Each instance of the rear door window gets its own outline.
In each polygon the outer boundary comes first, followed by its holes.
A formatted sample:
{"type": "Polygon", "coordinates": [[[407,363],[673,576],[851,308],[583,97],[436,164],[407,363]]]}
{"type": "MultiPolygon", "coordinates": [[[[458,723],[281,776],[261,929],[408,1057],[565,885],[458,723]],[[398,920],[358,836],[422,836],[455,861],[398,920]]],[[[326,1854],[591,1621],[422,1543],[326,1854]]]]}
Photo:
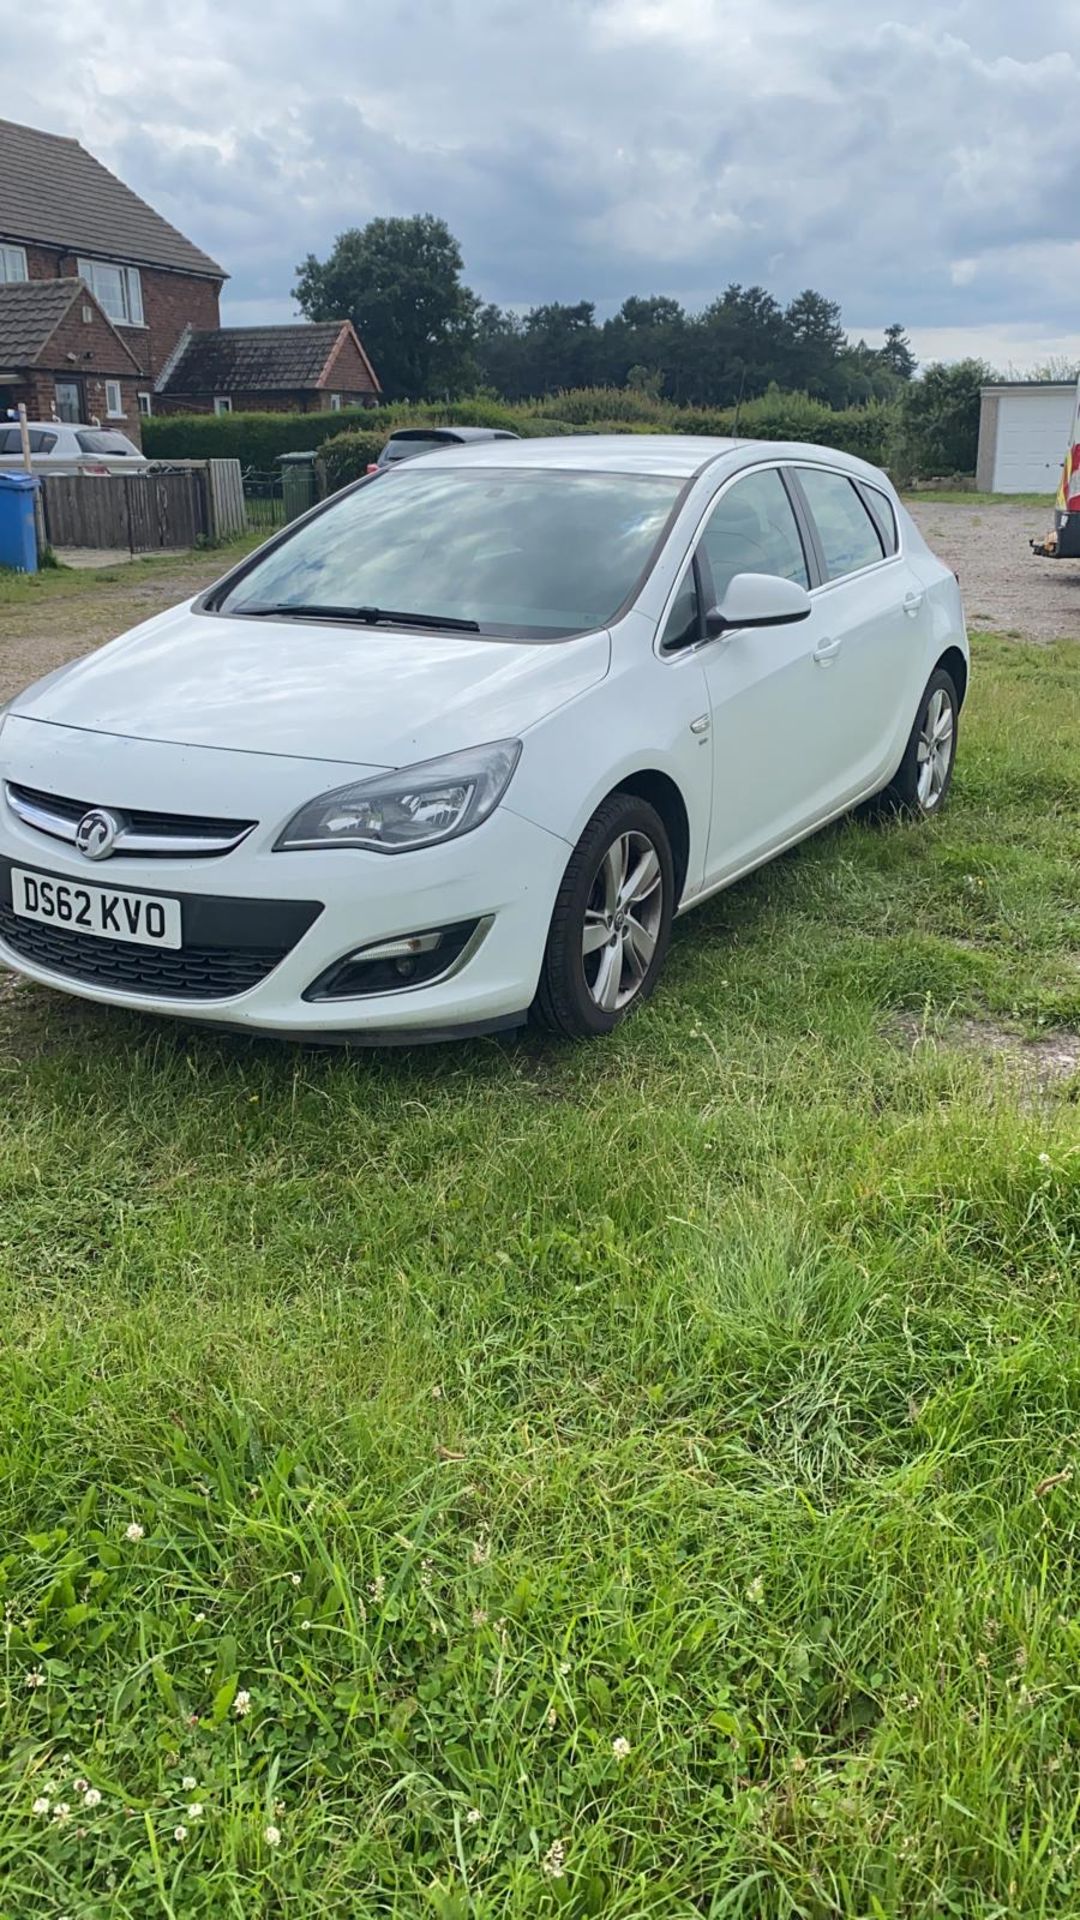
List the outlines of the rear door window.
{"type": "Polygon", "coordinates": [[[881,490],[859,481],[858,490],[872,516],[885,548],[886,557],[890,557],[898,551],[899,541],[896,517],[892,504],[881,490]]]}
{"type": "Polygon", "coordinates": [[[854,482],[842,474],[818,468],[798,468],[798,478],[816,527],[824,559],[827,579],[833,581],[881,561],[884,556],[884,546],[874,520],[854,482]]]}

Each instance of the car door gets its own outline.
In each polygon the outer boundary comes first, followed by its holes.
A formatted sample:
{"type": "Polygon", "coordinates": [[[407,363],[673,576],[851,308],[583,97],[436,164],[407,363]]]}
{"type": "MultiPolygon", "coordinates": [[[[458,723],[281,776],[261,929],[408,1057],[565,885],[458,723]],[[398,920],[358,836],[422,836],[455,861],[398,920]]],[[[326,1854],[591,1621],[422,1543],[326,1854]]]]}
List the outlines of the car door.
{"type": "Polygon", "coordinates": [[[819,710],[816,725],[833,775],[829,806],[833,812],[893,774],[898,734],[906,738],[920,690],[927,617],[925,587],[900,551],[896,516],[885,492],[826,464],[800,464],[791,470],[791,482],[805,509],[808,534],[816,549],[820,582],[813,592],[815,607],[828,630],[834,650],[825,670],[828,697],[819,710]]]}
{"type": "MultiPolygon", "coordinates": [[[[820,721],[828,696],[825,671],[833,640],[823,610],[813,602],[810,618],[795,624],[755,630],[734,630],[706,642],[699,650],[707,687],[714,767],[712,817],[705,883],[713,886],[755,864],[825,814],[835,778],[833,760],[820,721]]],[[[817,580],[816,559],[804,536],[788,485],[778,464],[739,474],[722,490],[701,531],[697,553],[706,605],[718,606],[733,576],[746,572],[776,574],[812,590],[817,580]]]]}

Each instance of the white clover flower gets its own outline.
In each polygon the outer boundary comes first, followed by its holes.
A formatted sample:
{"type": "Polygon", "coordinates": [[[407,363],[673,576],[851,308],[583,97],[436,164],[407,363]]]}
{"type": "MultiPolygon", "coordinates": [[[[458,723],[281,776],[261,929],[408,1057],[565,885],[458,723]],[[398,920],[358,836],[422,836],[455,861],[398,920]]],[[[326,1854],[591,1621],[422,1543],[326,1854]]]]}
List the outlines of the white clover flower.
{"type": "Polygon", "coordinates": [[[53,1816],[54,1822],[61,1825],[66,1824],[70,1817],[71,1810],[69,1804],[65,1802],[61,1802],[56,1805],[53,1816]]]}
{"type": "Polygon", "coordinates": [[[466,1812],[466,1823],[471,1826],[475,1826],[479,1824],[482,1816],[479,1808],[473,1807],[466,1812]]]}
{"type": "Polygon", "coordinates": [[[630,1742],[623,1736],[616,1736],[612,1742],[612,1751],[615,1758],[621,1762],[628,1758],[631,1752],[630,1742]]]}
{"type": "Polygon", "coordinates": [[[1052,1163],[1050,1154],[1046,1152],[1041,1152],[1038,1157],[1039,1164],[1043,1166],[1050,1166],[1052,1163]]]}
{"type": "Polygon", "coordinates": [[[84,1778],[79,1777],[74,1780],[73,1784],[73,1788],[77,1793],[84,1794],[88,1790],[89,1782],[84,1778]]]}
{"type": "Polygon", "coordinates": [[[548,1878],[560,1880],[564,1877],[566,1844],[562,1840],[556,1839],[540,1862],[540,1871],[548,1878]]]}
{"type": "Polygon", "coordinates": [[[186,1792],[194,1791],[197,1785],[197,1781],[195,1777],[190,1775],[185,1775],[182,1780],[182,1789],[186,1792]]]}
{"type": "Polygon", "coordinates": [[[195,1614],[194,1619],[194,1624],[202,1624],[206,1622],[207,1616],[205,1612],[201,1611],[195,1614]]]}
{"type": "Polygon", "coordinates": [[[263,1836],[266,1843],[269,1847],[276,1847],[280,1844],[281,1838],[281,1831],[276,1825],[270,1824],[265,1827],[263,1836]]]}
{"type": "Polygon", "coordinates": [[[234,1713],[239,1718],[245,1717],[250,1711],[252,1702],[250,1692],[245,1689],[241,1689],[236,1692],[233,1704],[234,1713]]]}
{"type": "Polygon", "coordinates": [[[193,1802],[187,1806],[187,1817],[192,1820],[196,1820],[202,1816],[204,1811],[203,1803],[193,1802]]]}
{"type": "Polygon", "coordinates": [[[297,1572],[292,1572],[289,1577],[292,1585],[298,1589],[302,1583],[302,1576],[297,1572]]]}
{"type": "Polygon", "coordinates": [[[42,1687],[46,1684],[45,1675],[39,1670],[34,1670],[30,1671],[26,1676],[25,1681],[25,1686],[29,1689],[37,1689],[42,1687]]]}
{"type": "Polygon", "coordinates": [[[173,1837],[178,1842],[183,1843],[188,1838],[188,1829],[183,1824],[179,1824],[174,1829],[173,1837]]]}
{"type": "Polygon", "coordinates": [[[51,1805],[49,1798],[45,1796],[39,1796],[34,1801],[32,1805],[32,1811],[34,1815],[41,1816],[48,1815],[51,1805]]]}
{"type": "Polygon", "coordinates": [[[102,1797],[101,1791],[92,1786],[87,1787],[83,1795],[83,1800],[84,1806],[88,1809],[96,1808],[101,1803],[102,1797]]]}
{"type": "Polygon", "coordinates": [[[132,1521],[125,1530],[125,1539],[132,1544],[140,1542],[145,1536],[145,1530],[138,1522],[132,1521]]]}

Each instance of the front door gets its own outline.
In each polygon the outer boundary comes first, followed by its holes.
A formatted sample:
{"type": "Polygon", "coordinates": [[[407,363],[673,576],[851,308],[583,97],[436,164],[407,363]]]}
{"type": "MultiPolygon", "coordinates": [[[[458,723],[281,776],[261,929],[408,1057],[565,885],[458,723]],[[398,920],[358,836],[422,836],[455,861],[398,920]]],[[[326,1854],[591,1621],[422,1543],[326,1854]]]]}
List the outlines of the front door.
{"type": "Polygon", "coordinates": [[[76,380],[56,380],[55,385],[55,406],[57,417],[65,423],[78,424],[81,420],[81,392],[80,383],[76,380]]]}
{"type": "MultiPolygon", "coordinates": [[[[824,812],[819,796],[834,777],[829,748],[823,741],[819,708],[828,699],[826,665],[831,636],[816,598],[810,618],[797,624],[754,630],[737,630],[705,644],[699,655],[708,688],[714,760],[712,821],[705,881],[712,886],[767,857],[824,812]]],[[[759,468],[734,480],[722,494],[703,531],[698,550],[706,603],[718,606],[733,576],[744,571],[778,575],[810,588],[810,567],[792,502],[778,468],[759,468]]]]}

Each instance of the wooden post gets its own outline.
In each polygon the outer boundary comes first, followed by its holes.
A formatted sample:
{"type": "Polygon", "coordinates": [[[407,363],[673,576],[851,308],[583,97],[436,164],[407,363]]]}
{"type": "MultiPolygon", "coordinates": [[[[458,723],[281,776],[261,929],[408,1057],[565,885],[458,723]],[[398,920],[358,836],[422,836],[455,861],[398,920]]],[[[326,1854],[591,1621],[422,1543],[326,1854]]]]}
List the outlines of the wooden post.
{"type": "MultiPolygon", "coordinates": [[[[37,549],[37,559],[39,566],[47,543],[44,519],[44,504],[41,486],[35,490],[34,501],[35,533],[37,549]]],[[[19,401],[17,409],[23,465],[28,475],[33,473],[26,403],[19,401]]]]}

